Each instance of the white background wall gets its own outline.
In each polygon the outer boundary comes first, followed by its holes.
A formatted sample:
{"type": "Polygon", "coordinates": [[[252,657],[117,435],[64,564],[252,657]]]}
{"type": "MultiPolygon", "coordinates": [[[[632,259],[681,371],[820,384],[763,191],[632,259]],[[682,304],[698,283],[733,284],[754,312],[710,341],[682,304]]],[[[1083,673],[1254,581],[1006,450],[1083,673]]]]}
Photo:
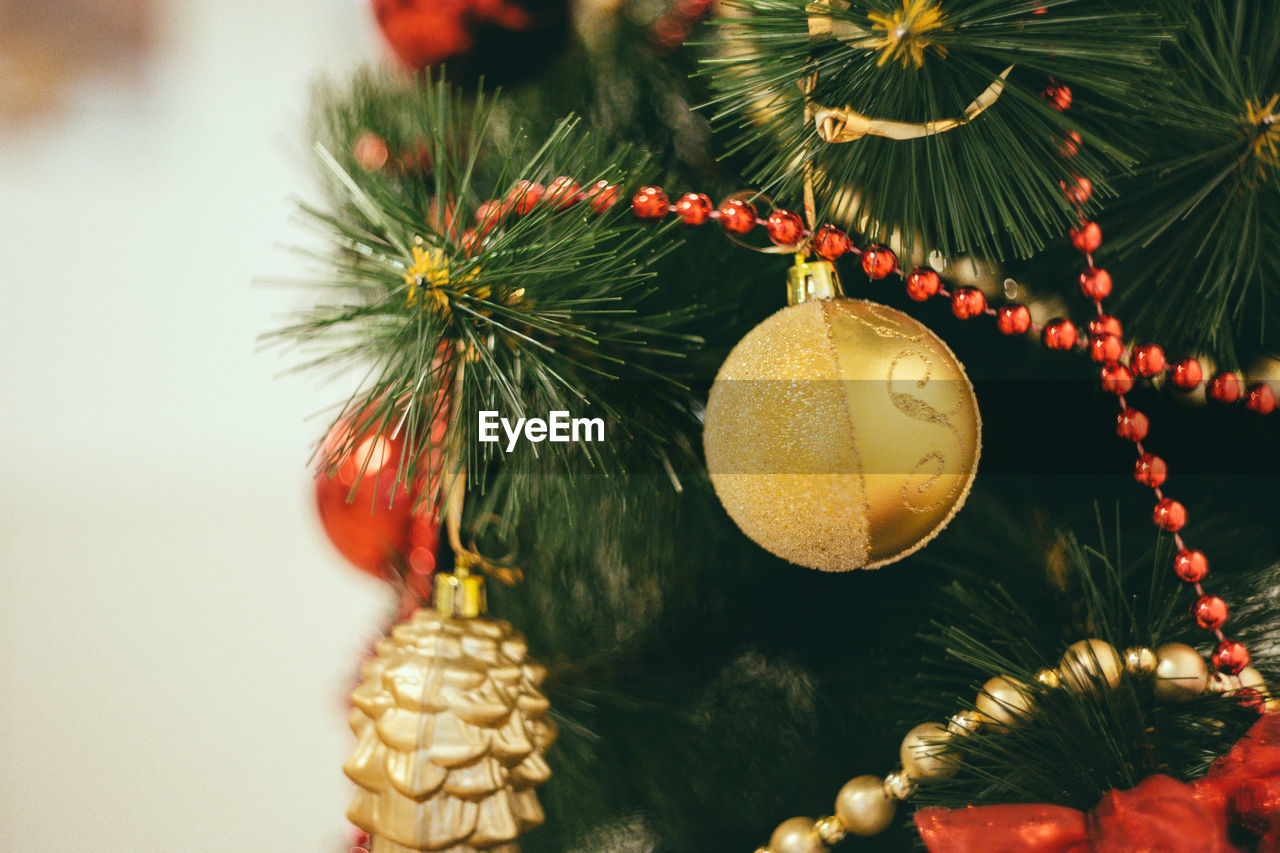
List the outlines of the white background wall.
{"type": "Polygon", "coordinates": [[[253,279],[291,274],[295,260],[280,246],[301,240],[290,197],[313,188],[305,125],[308,86],[321,72],[339,75],[383,55],[369,12],[359,0],[174,0],[158,3],[157,44],[141,80],[85,83],[61,113],[20,128],[0,128],[0,850],[20,852],[321,853],[345,849],[347,786],[339,770],[349,744],[342,699],[354,663],[389,604],[382,586],[344,565],[324,540],[313,509],[306,459],[324,421],[307,417],[336,401],[350,388],[276,375],[289,361],[255,349],[255,336],[276,326],[306,295],[253,285],[253,279]]]}

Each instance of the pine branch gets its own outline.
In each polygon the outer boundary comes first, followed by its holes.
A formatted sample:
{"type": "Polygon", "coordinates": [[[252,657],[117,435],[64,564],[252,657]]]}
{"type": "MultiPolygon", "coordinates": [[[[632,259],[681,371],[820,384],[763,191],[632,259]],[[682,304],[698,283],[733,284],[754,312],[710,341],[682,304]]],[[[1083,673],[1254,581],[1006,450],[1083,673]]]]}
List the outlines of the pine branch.
{"type": "Polygon", "coordinates": [[[1145,4],[1076,0],[1009,2],[951,0],[945,3],[866,0],[817,6],[807,0],[732,0],[734,15],[723,20],[726,45],[706,69],[713,77],[717,122],[736,133],[737,145],[757,151],[751,173],[765,191],[797,196],[807,168],[811,167],[824,204],[876,241],[898,236],[908,245],[939,249],[948,256],[974,251],[989,257],[1028,256],[1065,231],[1076,215],[1058,185],[1074,172],[1095,182],[1095,196],[1107,194],[1102,173],[1133,164],[1133,139],[1119,139],[1106,107],[1141,102],[1140,92],[1157,60],[1157,49],[1180,19],[1183,3],[1164,3],[1159,17],[1145,4]],[[805,87],[812,82],[811,102],[826,107],[846,107],[868,117],[918,123],[957,117],[1008,68],[1012,68],[997,99],[971,122],[946,132],[903,141],[872,135],[841,144],[824,143],[807,117],[805,87]],[[1051,78],[1089,94],[1094,103],[1059,112],[1039,96],[1051,78]],[[1060,144],[1071,130],[1101,141],[1066,161],[1060,144]],[[820,11],[831,32],[810,35],[810,15],[820,11]]]}
{"type": "Polygon", "coordinates": [[[1280,92],[1280,8],[1273,3],[1201,2],[1198,15],[1170,54],[1164,94],[1141,119],[1152,150],[1146,166],[1134,177],[1117,184],[1123,195],[1102,221],[1108,235],[1105,258],[1124,285],[1118,292],[1120,309],[1133,319],[1132,327],[1161,341],[1170,351],[1213,355],[1224,369],[1236,369],[1241,358],[1278,347],[1280,331],[1271,308],[1280,295],[1280,131],[1280,108],[1273,100],[1280,92]]]}

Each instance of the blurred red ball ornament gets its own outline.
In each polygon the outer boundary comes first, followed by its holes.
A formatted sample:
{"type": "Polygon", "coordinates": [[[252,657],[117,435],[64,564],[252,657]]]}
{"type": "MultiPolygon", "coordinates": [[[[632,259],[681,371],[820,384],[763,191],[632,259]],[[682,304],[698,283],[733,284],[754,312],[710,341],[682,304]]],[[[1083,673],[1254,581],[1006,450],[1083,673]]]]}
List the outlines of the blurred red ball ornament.
{"type": "MultiPolygon", "coordinates": [[[[541,8],[549,5],[544,2],[519,3],[512,0],[372,0],[372,8],[383,35],[398,59],[408,68],[415,71],[468,55],[480,44],[498,37],[540,30],[564,15],[561,8],[541,8]]],[[[512,52],[509,44],[506,50],[490,50],[493,60],[497,62],[509,59],[512,52]]]]}
{"type": "Polygon", "coordinates": [[[1101,383],[1104,390],[1117,395],[1127,394],[1133,388],[1134,380],[1132,373],[1122,364],[1114,363],[1103,366],[1101,373],[1101,383]]]}
{"type": "Polygon", "coordinates": [[[607,181],[601,180],[585,192],[585,197],[592,210],[598,213],[603,213],[610,209],[620,198],[620,190],[617,185],[611,184],[607,181]]]}
{"type": "Polygon", "coordinates": [[[1056,110],[1062,112],[1068,110],[1072,103],[1072,91],[1068,86],[1056,83],[1051,85],[1041,92],[1041,98],[1056,110]]]}
{"type": "Polygon", "coordinates": [[[541,199],[546,189],[539,183],[526,180],[521,180],[509,193],[506,200],[506,206],[518,215],[524,215],[530,213],[541,199]]]}
{"type": "Polygon", "coordinates": [[[1076,204],[1083,204],[1091,198],[1093,187],[1090,180],[1082,176],[1075,176],[1069,181],[1060,181],[1060,185],[1067,199],[1076,204]]]}
{"type": "Polygon", "coordinates": [[[1191,611],[1196,621],[1202,628],[1209,629],[1220,628],[1227,620],[1229,613],[1227,605],[1220,597],[1212,595],[1204,595],[1197,599],[1192,606],[1191,611]]]}
{"type": "Polygon", "coordinates": [[[353,156],[357,163],[364,171],[373,172],[380,170],[385,166],[389,158],[389,151],[386,141],[380,136],[371,132],[366,132],[357,138],[353,146],[353,156]]]}
{"type": "MultiPolygon", "coordinates": [[[[375,430],[362,431],[345,421],[334,426],[325,440],[325,455],[342,454],[335,468],[320,472],[315,479],[317,506],[324,531],[340,553],[359,569],[381,579],[392,580],[398,566],[407,569],[411,588],[414,574],[425,576],[427,595],[439,539],[438,519],[431,500],[413,510],[428,487],[423,476],[413,483],[397,482],[404,449],[404,437],[379,435],[375,430]]],[[[425,468],[438,469],[438,453],[425,468]]],[[[443,432],[443,422],[435,430],[443,432]]]]}

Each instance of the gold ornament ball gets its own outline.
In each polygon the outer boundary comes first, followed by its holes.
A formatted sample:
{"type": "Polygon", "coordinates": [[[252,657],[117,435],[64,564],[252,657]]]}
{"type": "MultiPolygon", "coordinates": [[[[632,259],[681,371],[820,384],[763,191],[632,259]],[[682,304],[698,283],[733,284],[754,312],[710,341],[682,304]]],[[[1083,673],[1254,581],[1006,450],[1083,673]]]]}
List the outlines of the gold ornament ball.
{"type": "Polygon", "coordinates": [[[1168,643],[1156,649],[1157,663],[1155,671],[1154,691],[1160,700],[1173,703],[1190,700],[1205,693],[1208,687],[1209,671],[1205,661],[1193,647],[1182,643],[1168,643]]]}
{"type": "Polygon", "coordinates": [[[840,298],[802,302],[783,309],[759,324],[738,343],[721,368],[708,398],[703,443],[712,483],[725,509],[747,536],[774,554],[793,563],[826,571],[874,568],[896,561],[921,548],[947,525],[967,496],[976,472],[980,443],[980,418],[972,386],[958,360],[941,340],[911,316],[869,301],[840,298]]]}
{"type": "Polygon", "coordinates": [[[913,782],[928,782],[941,781],[954,776],[958,769],[953,756],[948,749],[947,742],[952,738],[944,725],[932,721],[918,725],[909,731],[903,740],[900,749],[900,757],[905,772],[913,782]]]}
{"type": "Polygon", "coordinates": [[[887,795],[884,789],[884,780],[874,775],[862,775],[847,782],[838,793],[835,804],[836,817],[847,832],[853,835],[867,837],[876,835],[888,828],[894,819],[897,803],[887,795]]]}
{"type": "Polygon", "coordinates": [[[983,722],[998,732],[1019,723],[1030,715],[1033,705],[1032,698],[1027,687],[1008,677],[1001,675],[989,679],[983,686],[975,702],[975,707],[982,717],[983,722]]]}
{"type": "Polygon", "coordinates": [[[1058,668],[1062,684],[1077,692],[1095,691],[1102,682],[1113,689],[1119,685],[1123,670],[1123,664],[1119,654],[1113,646],[1100,639],[1085,639],[1072,644],[1064,653],[1058,668]]]}
{"type": "Polygon", "coordinates": [[[546,716],[550,704],[538,689],[546,670],[527,658],[526,641],[505,622],[482,617],[458,618],[420,609],[377,644],[377,655],[362,667],[362,682],[352,694],[351,725],[358,740],[343,770],[358,787],[347,818],[372,836],[370,853],[414,853],[418,851],[515,851],[518,835],[543,823],[544,816],[533,789],[548,779],[551,771],[542,756],[557,734],[546,716]]]}
{"type": "Polygon", "coordinates": [[[1155,671],[1159,661],[1154,650],[1146,647],[1136,646],[1125,650],[1124,663],[1126,672],[1133,676],[1142,677],[1152,675],[1155,671]]]}
{"type": "Polygon", "coordinates": [[[784,822],[776,828],[769,841],[768,848],[773,853],[827,853],[828,849],[819,836],[813,818],[803,817],[795,817],[784,822]]]}

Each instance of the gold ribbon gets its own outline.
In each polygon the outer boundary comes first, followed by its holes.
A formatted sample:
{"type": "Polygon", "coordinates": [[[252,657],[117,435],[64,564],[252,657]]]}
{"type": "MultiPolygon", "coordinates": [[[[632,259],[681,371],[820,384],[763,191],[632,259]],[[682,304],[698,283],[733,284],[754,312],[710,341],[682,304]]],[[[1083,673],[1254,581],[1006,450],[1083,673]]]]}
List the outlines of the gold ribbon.
{"type": "MultiPolygon", "coordinates": [[[[825,142],[835,144],[850,142],[871,135],[897,140],[915,139],[946,132],[969,123],[994,103],[1003,92],[1005,83],[1014,66],[1010,65],[1001,72],[996,79],[967,106],[960,117],[915,123],[869,117],[848,106],[837,108],[822,106],[810,100],[806,105],[806,118],[814,122],[818,135],[825,142]]],[[[876,35],[846,20],[833,18],[830,11],[848,9],[847,0],[815,0],[809,7],[808,27],[811,38],[829,36],[846,42],[855,47],[881,51],[881,64],[903,44],[901,40],[886,42],[885,37],[876,35]]],[[[814,81],[812,77],[804,84],[807,93],[812,91],[814,81]]],[[[904,8],[909,12],[910,8],[904,0],[904,8]]]]}

